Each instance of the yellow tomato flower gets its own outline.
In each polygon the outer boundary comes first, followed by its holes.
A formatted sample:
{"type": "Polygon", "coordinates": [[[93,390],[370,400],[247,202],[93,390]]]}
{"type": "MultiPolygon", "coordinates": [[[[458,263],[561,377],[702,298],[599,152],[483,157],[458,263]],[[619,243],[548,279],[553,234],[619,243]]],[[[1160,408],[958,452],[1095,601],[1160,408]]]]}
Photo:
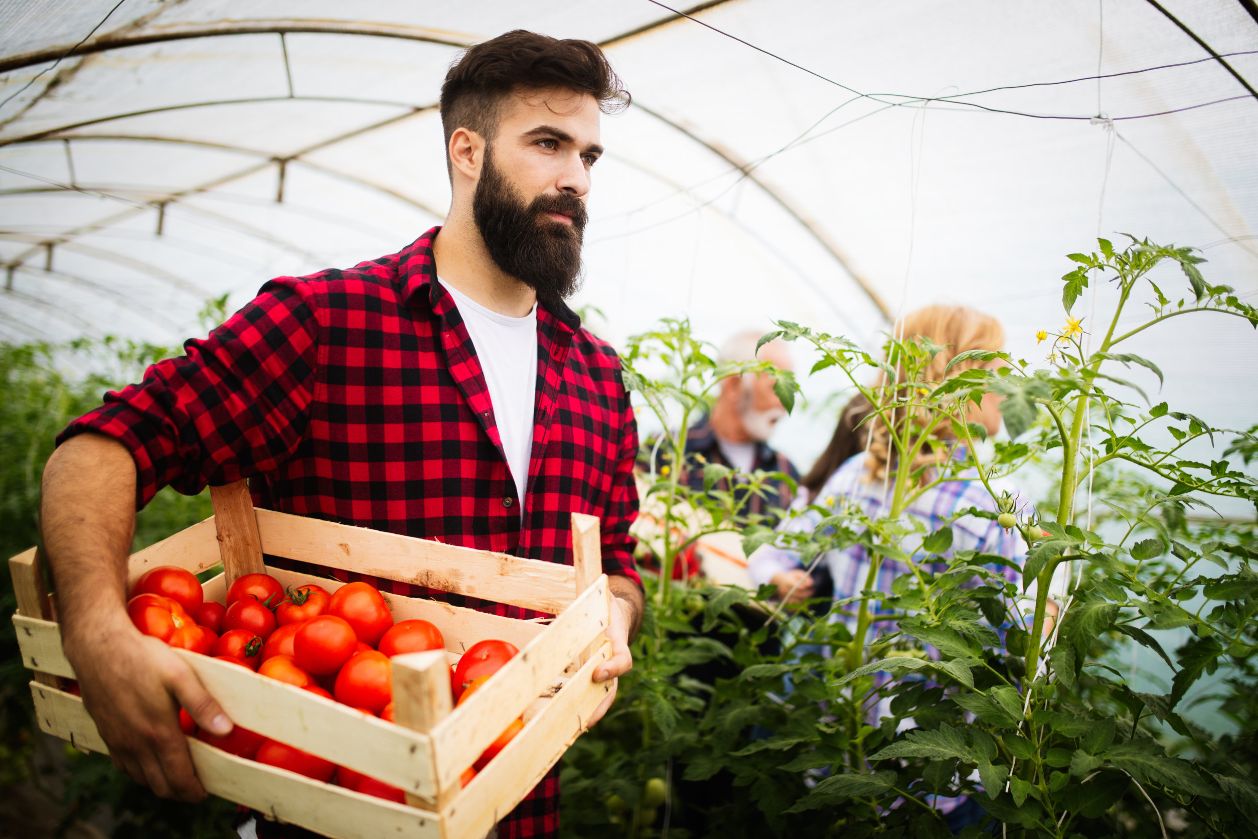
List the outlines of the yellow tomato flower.
{"type": "Polygon", "coordinates": [[[670,474],[671,470],[670,466],[664,464],[660,469],[660,473],[662,477],[666,477],[670,474]]]}
{"type": "Polygon", "coordinates": [[[1037,344],[1042,342],[1047,339],[1047,334],[1046,330],[1041,329],[1036,332],[1036,336],[1037,344]]]}
{"type": "Polygon", "coordinates": [[[1081,323],[1082,319],[1077,319],[1073,317],[1068,317],[1066,325],[1063,328],[1062,337],[1069,338],[1075,335],[1082,333],[1081,323]]]}

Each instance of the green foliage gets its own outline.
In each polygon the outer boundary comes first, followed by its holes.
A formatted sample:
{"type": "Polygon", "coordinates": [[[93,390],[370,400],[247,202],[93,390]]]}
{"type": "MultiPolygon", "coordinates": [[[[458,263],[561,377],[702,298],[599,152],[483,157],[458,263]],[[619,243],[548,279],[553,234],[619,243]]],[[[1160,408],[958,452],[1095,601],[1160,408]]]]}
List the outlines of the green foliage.
{"type": "MultiPolygon", "coordinates": [[[[33,344],[20,345],[0,344],[0,448],[6,455],[0,462],[0,552],[6,558],[24,550],[38,541],[39,488],[43,465],[52,451],[55,437],[69,421],[99,404],[104,392],[138,379],[147,363],[178,352],[174,349],[107,338],[100,341],[81,340],[67,345],[33,344]]],[[[61,824],[97,817],[114,825],[115,835],[190,835],[206,837],[228,835],[235,809],[218,800],[198,806],[160,800],[116,771],[107,758],[54,747],[55,764],[36,769],[35,752],[44,739],[34,721],[29,688],[30,674],[22,665],[12,624],[7,618],[17,608],[6,562],[0,580],[0,651],[0,726],[3,730],[0,790],[22,785],[49,799],[48,810],[61,813],[61,824]]],[[[211,514],[208,494],[192,498],[163,489],[137,519],[136,548],[142,547],[211,514]]],[[[212,315],[214,301],[205,310],[212,315]]]]}
{"type": "MultiPolygon", "coordinates": [[[[1125,341],[1174,317],[1239,317],[1258,327],[1258,311],[1203,275],[1196,251],[1133,239],[1123,249],[1101,239],[1095,253],[1076,253],[1063,280],[1064,327],[1040,335],[1050,343],[1043,366],[987,351],[956,358],[945,382],[926,382],[924,371],[940,346],[889,339],[880,358],[844,338],[783,321],[766,338],[800,342],[818,353],[812,375],[835,375],[863,395],[887,430],[893,457],[891,514],[874,521],[843,504],[814,510],[822,520],[812,534],[780,534],[739,518],[737,508],[713,493],[687,493],[657,474],[649,489],[742,533],[748,552],[770,541],[798,552],[805,564],[827,550],[861,544],[876,563],[893,559],[911,569],[888,592],[861,591],[820,606],[830,617],[770,601],[767,587],[749,602],[727,590],[690,587],[683,597],[667,578],[648,577],[649,616],[612,718],[576,744],[565,762],[564,818],[570,836],[600,828],[625,836],[676,835],[950,835],[933,796],[969,796],[1004,835],[1061,837],[1115,835],[1233,836],[1251,834],[1258,807],[1258,665],[1258,576],[1254,522],[1212,522],[1211,496],[1258,502],[1258,486],[1245,468],[1258,454],[1257,430],[1220,430],[1195,413],[1150,401],[1124,374],[1138,368],[1163,381],[1158,361],[1126,352],[1125,341]],[[1015,582],[1006,581],[998,558],[952,549],[951,527],[929,533],[901,513],[921,491],[959,476],[988,485],[997,512],[962,510],[1017,529],[1030,548],[1015,582]],[[1028,468],[1053,469],[1053,499],[1035,505],[992,489],[992,481],[1028,468]],[[998,392],[1011,440],[982,445],[968,411],[988,392],[998,392]],[[1113,305],[1096,325],[1069,315],[1073,306],[1092,284],[1113,305]],[[637,809],[645,779],[667,777],[671,795],[662,813],[637,809]],[[1126,309],[1134,288],[1147,283],[1157,301],[1144,321],[1126,309]],[[1048,592],[1057,569],[1071,579],[1054,622],[1048,592]],[[1231,726],[1204,728],[1193,713],[1213,702],[1231,726]],[[1146,651],[1150,676],[1131,668],[1132,649],[1146,651]],[[609,819],[608,792],[628,803],[623,816],[609,819]],[[1093,503],[1085,520],[1076,509],[1086,485],[1093,503]],[[1167,294],[1179,275],[1184,295],[1167,294]],[[886,385],[867,385],[880,371],[886,385]]],[[[630,381],[682,450],[687,420],[709,397],[719,371],[682,322],[669,322],[649,339],[669,348],[655,357],[665,376],[642,374],[644,343],[626,355],[630,381]]],[[[663,566],[688,542],[681,538],[664,546],[663,566]]]]}

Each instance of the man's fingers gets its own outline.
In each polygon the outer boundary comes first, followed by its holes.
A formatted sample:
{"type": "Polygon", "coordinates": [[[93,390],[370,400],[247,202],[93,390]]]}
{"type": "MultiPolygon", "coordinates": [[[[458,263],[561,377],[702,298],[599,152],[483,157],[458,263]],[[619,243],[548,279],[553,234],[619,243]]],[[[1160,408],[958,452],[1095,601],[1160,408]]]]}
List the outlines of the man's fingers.
{"type": "Polygon", "coordinates": [[[605,682],[629,671],[632,667],[632,655],[627,647],[623,647],[619,652],[615,652],[602,666],[596,669],[594,676],[594,682],[605,682]]]}
{"type": "Polygon", "coordinates": [[[158,767],[162,780],[168,790],[165,797],[173,797],[188,801],[199,801],[206,797],[206,791],[197,777],[187,744],[186,738],[179,736],[172,738],[162,738],[157,755],[158,767]]]}
{"type": "Polygon", "coordinates": [[[233,724],[219,704],[203,686],[193,670],[180,660],[175,659],[175,664],[169,667],[166,673],[168,685],[177,702],[186,710],[200,728],[204,729],[216,736],[225,736],[232,730],[233,724]]]}
{"type": "Polygon", "coordinates": [[[614,702],[617,693],[618,681],[613,681],[610,689],[607,695],[591,715],[586,724],[587,729],[597,723],[603,718],[614,702]]]}

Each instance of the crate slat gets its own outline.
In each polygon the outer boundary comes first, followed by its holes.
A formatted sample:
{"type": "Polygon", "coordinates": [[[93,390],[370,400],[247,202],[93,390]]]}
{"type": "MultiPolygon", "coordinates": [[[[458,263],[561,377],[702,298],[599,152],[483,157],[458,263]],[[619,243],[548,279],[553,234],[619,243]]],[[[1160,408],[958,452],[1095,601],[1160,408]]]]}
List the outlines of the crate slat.
{"type": "Polygon", "coordinates": [[[431,739],[425,735],[403,729],[347,706],[253,672],[239,666],[179,649],[180,654],[195,670],[206,688],[217,700],[232,720],[248,729],[265,733],[272,738],[367,774],[419,796],[431,799],[436,792],[431,739]]]}
{"type": "Polygon", "coordinates": [[[575,573],[573,567],[429,541],[391,533],[258,509],[256,513],[264,553],[389,579],[556,614],[572,602],[575,595],[575,573]]]}
{"type": "Polygon", "coordinates": [[[592,679],[593,670],[610,656],[610,644],[605,644],[564,686],[548,703],[546,710],[531,719],[520,732],[466,787],[452,806],[443,812],[448,824],[448,836],[483,837],[498,820],[506,816],[542,778],[553,764],[586,729],[585,722],[609,692],[611,683],[595,683],[592,679]]]}
{"type": "MultiPolygon", "coordinates": [[[[13,620],[24,666],[38,674],[74,679],[75,674],[63,651],[58,623],[15,613],[13,620]]],[[[40,680],[47,684],[54,684],[47,680],[40,680]]]]}
{"type": "Polygon", "coordinates": [[[198,573],[220,564],[221,559],[215,534],[216,527],[214,518],[210,517],[147,547],[131,555],[127,573],[129,590],[143,573],[157,566],[173,565],[198,573]]]}
{"type": "MultiPolygon", "coordinates": [[[[545,623],[518,620],[431,600],[381,592],[387,602],[396,622],[408,619],[421,619],[429,621],[441,629],[449,651],[460,654],[473,643],[485,638],[495,638],[508,641],[522,648],[547,627],[545,623]]],[[[268,567],[267,571],[287,587],[311,583],[318,584],[331,593],[345,584],[330,578],[268,567]]]]}
{"type": "Polygon", "coordinates": [[[591,640],[606,629],[609,618],[609,590],[607,578],[603,576],[553,622],[546,632],[509,661],[449,716],[432,730],[433,749],[437,756],[438,787],[446,788],[457,784],[460,775],[502,731],[538,697],[552,693],[563,669],[587,648],[591,640]]]}
{"type": "Polygon", "coordinates": [[[226,485],[209,487],[215,514],[216,535],[227,581],[229,587],[240,577],[252,573],[264,573],[261,541],[247,481],[242,479],[226,485]]]}
{"type": "MultiPolygon", "coordinates": [[[[442,836],[437,814],[367,796],[228,754],[197,740],[188,740],[189,750],[199,778],[208,791],[284,821],[342,839],[370,839],[393,836],[438,839],[442,836]]],[[[41,729],[80,748],[105,754],[109,753],[80,698],[44,685],[32,682],[32,692],[41,729]]]]}

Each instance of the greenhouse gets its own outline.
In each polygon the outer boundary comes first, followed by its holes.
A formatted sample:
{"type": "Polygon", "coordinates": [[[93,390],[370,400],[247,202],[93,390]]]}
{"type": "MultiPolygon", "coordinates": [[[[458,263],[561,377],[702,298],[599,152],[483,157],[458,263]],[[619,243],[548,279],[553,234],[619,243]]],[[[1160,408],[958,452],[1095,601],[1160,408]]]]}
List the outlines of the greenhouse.
{"type": "Polygon", "coordinates": [[[1258,387],[1258,8],[1251,0],[875,3],[765,0],[411,3],[394,0],[0,0],[0,465],[6,565],[0,834],[19,836],[789,836],[1245,836],[1258,824],[1258,387]],[[220,709],[237,723],[225,736],[211,719],[220,709]]]}

